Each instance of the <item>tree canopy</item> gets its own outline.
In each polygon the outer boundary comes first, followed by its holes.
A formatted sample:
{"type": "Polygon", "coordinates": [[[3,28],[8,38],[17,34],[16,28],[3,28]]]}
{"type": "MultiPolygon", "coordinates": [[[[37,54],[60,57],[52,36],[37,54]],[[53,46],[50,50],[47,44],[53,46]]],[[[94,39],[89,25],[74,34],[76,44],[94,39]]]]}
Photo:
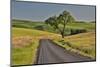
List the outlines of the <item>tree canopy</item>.
{"type": "Polygon", "coordinates": [[[63,39],[64,37],[65,30],[67,23],[69,23],[75,21],[74,17],[70,14],[71,13],[67,11],[63,11],[62,13],[57,16],[53,16],[48,18],[48,19],[45,20],[45,23],[53,27],[54,29],[59,31],[62,36],[63,39]]]}

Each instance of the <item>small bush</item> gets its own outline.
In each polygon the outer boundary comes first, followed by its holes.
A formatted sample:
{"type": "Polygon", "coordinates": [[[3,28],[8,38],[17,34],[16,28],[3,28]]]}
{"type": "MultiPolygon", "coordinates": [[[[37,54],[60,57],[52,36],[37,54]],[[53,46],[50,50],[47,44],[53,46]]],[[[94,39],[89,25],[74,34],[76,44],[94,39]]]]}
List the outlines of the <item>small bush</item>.
{"type": "Polygon", "coordinates": [[[12,26],[14,27],[23,28],[28,28],[28,26],[22,25],[13,24],[12,26]]]}
{"type": "Polygon", "coordinates": [[[34,27],[35,29],[40,30],[44,30],[44,29],[43,25],[38,25],[34,27]]]}
{"type": "Polygon", "coordinates": [[[70,32],[71,30],[71,35],[81,33],[87,32],[87,30],[85,29],[71,29],[70,32]]]}

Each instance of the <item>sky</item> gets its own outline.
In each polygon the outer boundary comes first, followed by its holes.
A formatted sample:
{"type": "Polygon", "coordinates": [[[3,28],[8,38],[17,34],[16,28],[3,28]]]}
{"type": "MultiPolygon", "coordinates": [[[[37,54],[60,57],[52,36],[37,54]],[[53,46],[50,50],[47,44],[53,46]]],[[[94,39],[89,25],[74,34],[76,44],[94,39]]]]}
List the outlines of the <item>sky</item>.
{"type": "Polygon", "coordinates": [[[78,5],[64,4],[58,4],[50,3],[46,3],[32,2],[26,2],[22,1],[24,2],[19,1],[15,1],[13,0],[11,4],[12,4],[11,11],[12,15],[12,19],[19,19],[24,20],[39,21],[44,21],[48,18],[55,15],[58,15],[64,11],[64,10],[69,11],[74,18],[79,21],[95,21],[95,6],[88,6],[84,5],[86,6],[78,5]]]}

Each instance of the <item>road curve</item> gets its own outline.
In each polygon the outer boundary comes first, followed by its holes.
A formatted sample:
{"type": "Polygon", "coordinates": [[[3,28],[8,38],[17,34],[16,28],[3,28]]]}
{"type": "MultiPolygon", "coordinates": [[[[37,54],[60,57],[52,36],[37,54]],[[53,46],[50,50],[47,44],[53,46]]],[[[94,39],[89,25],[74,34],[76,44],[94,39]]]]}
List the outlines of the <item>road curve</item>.
{"type": "Polygon", "coordinates": [[[87,57],[81,56],[81,55],[70,52],[59,46],[55,44],[51,41],[47,39],[41,39],[40,42],[38,53],[36,64],[48,64],[61,63],[65,63],[69,62],[67,63],[72,62],[76,62],[89,61],[94,61],[94,60],[87,57]]]}

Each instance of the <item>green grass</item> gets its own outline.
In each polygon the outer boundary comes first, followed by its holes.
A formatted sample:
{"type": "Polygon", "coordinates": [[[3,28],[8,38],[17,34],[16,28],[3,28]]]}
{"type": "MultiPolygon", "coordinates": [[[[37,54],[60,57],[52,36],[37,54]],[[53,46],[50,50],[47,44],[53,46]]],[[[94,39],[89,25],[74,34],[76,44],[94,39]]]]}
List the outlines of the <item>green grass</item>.
{"type": "Polygon", "coordinates": [[[22,65],[33,64],[35,62],[36,58],[36,53],[37,49],[36,49],[38,45],[38,42],[33,42],[33,43],[27,46],[26,46],[19,48],[12,48],[12,65],[22,65]]]}
{"type": "Polygon", "coordinates": [[[42,36],[46,37],[44,36],[50,37],[55,36],[59,34],[57,34],[48,32],[44,31],[43,31],[32,29],[19,28],[15,28],[15,27],[11,29],[13,30],[12,33],[13,33],[12,36],[28,36],[37,37],[35,38],[40,37],[44,37],[42,36]],[[51,36],[51,35],[52,35],[53,36],[51,36]]]}
{"type": "Polygon", "coordinates": [[[44,22],[36,22],[23,20],[12,20],[12,26],[15,27],[22,28],[26,28],[33,29],[35,26],[40,25],[44,25],[44,22]]]}
{"type": "Polygon", "coordinates": [[[95,23],[89,23],[83,22],[85,23],[79,22],[81,23],[78,22],[74,23],[68,23],[67,27],[70,28],[74,29],[72,28],[76,29],[74,28],[78,29],[77,28],[81,29],[85,29],[89,31],[93,30],[94,32],[95,28],[95,23]]]}
{"type": "Polygon", "coordinates": [[[12,54],[12,63],[13,61],[12,65],[20,65],[33,64],[35,62],[36,58],[36,56],[37,48],[39,44],[38,43],[38,39],[35,38],[35,41],[34,38],[34,34],[38,34],[34,32],[32,34],[32,30],[28,29],[18,28],[12,28],[12,34],[13,38],[12,36],[13,41],[12,54]]]}
{"type": "MultiPolygon", "coordinates": [[[[22,20],[24,21],[18,20],[13,20],[12,23],[13,27],[23,28],[36,29],[37,26],[41,26],[43,29],[40,30],[56,33],[60,33],[56,31],[52,28],[52,27],[47,25],[43,22],[39,22],[29,21],[22,20]]],[[[84,29],[88,31],[94,31],[95,29],[95,23],[91,23],[87,22],[89,23],[83,22],[75,22],[73,23],[68,23],[66,26],[66,34],[70,34],[70,29],[84,29]]]]}

